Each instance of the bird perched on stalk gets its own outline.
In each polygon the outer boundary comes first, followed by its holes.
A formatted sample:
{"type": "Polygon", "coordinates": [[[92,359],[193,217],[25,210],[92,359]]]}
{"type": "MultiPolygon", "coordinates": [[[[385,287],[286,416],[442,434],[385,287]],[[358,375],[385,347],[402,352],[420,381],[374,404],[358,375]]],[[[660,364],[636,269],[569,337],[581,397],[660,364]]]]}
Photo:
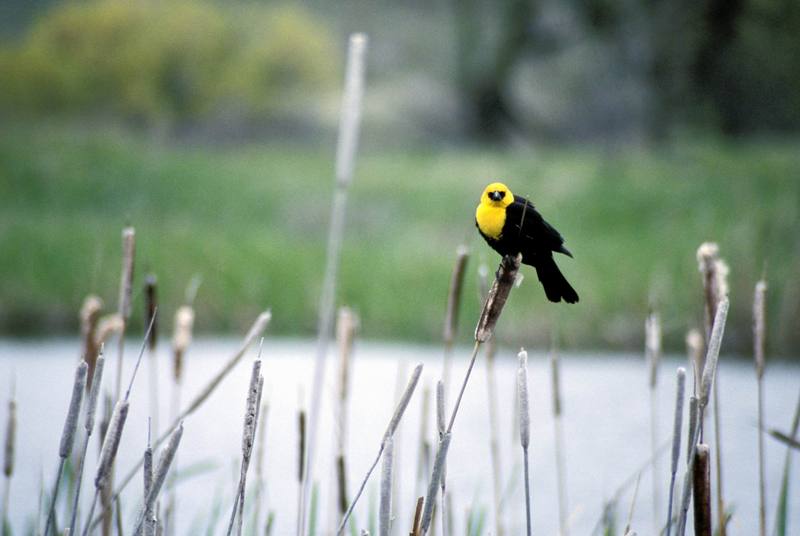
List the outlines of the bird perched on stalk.
{"type": "Polygon", "coordinates": [[[549,300],[555,302],[577,303],[579,298],[577,293],[562,274],[553,258],[553,251],[572,257],[571,252],[563,245],[564,240],[560,233],[544,220],[532,203],[523,197],[514,195],[504,183],[495,182],[488,185],[482,193],[475,215],[476,225],[481,235],[492,248],[503,256],[522,253],[522,263],[533,266],[549,300]]]}

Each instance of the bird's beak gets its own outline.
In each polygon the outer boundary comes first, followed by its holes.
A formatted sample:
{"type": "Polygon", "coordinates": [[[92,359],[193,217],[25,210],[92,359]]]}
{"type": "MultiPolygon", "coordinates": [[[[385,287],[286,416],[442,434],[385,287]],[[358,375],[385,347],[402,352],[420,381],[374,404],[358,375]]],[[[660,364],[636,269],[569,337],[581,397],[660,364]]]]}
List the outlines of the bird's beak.
{"type": "Polygon", "coordinates": [[[489,193],[489,196],[491,200],[496,201],[500,201],[502,198],[501,193],[498,191],[494,191],[489,193]]]}

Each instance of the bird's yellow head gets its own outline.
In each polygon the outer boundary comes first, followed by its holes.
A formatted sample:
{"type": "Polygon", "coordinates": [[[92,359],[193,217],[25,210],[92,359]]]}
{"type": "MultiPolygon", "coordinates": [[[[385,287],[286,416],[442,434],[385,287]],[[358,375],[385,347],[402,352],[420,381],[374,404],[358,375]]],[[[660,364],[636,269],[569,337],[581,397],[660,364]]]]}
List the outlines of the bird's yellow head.
{"type": "Polygon", "coordinates": [[[482,205],[500,208],[504,208],[513,203],[514,197],[512,193],[505,184],[499,182],[495,182],[488,185],[483,192],[480,201],[482,205]]]}

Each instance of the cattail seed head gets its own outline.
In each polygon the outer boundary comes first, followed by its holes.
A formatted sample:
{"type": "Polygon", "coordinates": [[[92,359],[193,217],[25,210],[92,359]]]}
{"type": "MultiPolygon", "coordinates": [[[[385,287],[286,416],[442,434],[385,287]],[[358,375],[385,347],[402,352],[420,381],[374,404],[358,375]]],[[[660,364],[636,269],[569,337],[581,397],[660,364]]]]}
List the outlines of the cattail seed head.
{"type": "Polygon", "coordinates": [[[518,354],[519,366],[517,374],[517,381],[518,403],[520,419],[520,442],[523,449],[528,449],[530,440],[530,424],[529,399],[527,373],[527,352],[523,349],[518,354]]]}
{"type": "Polygon", "coordinates": [[[383,437],[384,442],[388,437],[393,436],[403,414],[407,407],[419,380],[423,367],[422,363],[418,363],[413,371],[406,388],[401,397],[383,437]]]}
{"type": "Polygon", "coordinates": [[[99,348],[101,346],[113,335],[116,334],[121,333],[124,323],[122,318],[117,312],[100,318],[95,333],[95,346],[99,348]]]}
{"type": "Polygon", "coordinates": [[[677,369],[677,380],[676,397],[673,432],[673,439],[671,455],[671,473],[674,475],[677,471],[678,462],[680,454],[680,445],[682,425],[685,390],[685,385],[686,371],[682,366],[677,369]]]}
{"type": "MultiPolygon", "coordinates": [[[[153,274],[148,274],[145,280],[145,312],[144,325],[149,326],[156,313],[158,307],[157,294],[157,277],[153,274]]],[[[157,342],[157,320],[151,328],[147,343],[150,350],[155,350],[157,342]]]]}
{"type": "Polygon", "coordinates": [[[348,307],[341,307],[337,313],[336,338],[338,343],[340,360],[339,375],[339,399],[342,401],[346,400],[348,396],[350,367],[349,365],[356,331],[358,323],[358,319],[354,312],[348,307]]]}
{"type": "Polygon", "coordinates": [[[753,310],[754,325],[753,329],[754,333],[754,350],[756,370],[756,374],[759,379],[763,377],[765,362],[765,335],[766,331],[765,308],[766,295],[767,285],[766,281],[762,280],[756,284],[755,290],[753,310]]]}
{"type": "Polygon", "coordinates": [[[437,429],[440,439],[444,435],[446,424],[446,422],[444,392],[444,385],[442,380],[438,380],[436,388],[436,405],[437,425],[437,429]]]}
{"type": "Polygon", "coordinates": [[[718,304],[706,356],[705,366],[703,371],[699,401],[701,410],[707,406],[716,371],[720,348],[729,306],[729,302],[726,297],[718,304]]]}
{"type": "Polygon", "coordinates": [[[657,382],[657,375],[658,367],[661,355],[662,339],[661,325],[659,315],[655,312],[651,312],[648,316],[645,323],[645,343],[647,360],[649,367],[649,384],[651,389],[656,387],[657,382]]]}
{"type": "Polygon", "coordinates": [[[551,353],[551,382],[553,413],[555,417],[560,417],[562,412],[562,404],[560,386],[560,361],[556,349],[554,348],[551,353]]]}
{"type": "Polygon", "coordinates": [[[392,470],[394,455],[394,439],[390,436],[386,441],[383,456],[380,486],[379,521],[379,536],[389,536],[391,528],[392,490],[392,481],[393,479],[392,470]]]}
{"type": "Polygon", "coordinates": [[[6,429],[4,448],[4,461],[3,470],[5,478],[9,478],[13,475],[14,469],[17,420],[17,405],[16,401],[13,397],[9,399],[8,408],[7,424],[6,429]]]}
{"type": "Polygon", "coordinates": [[[698,382],[705,364],[704,361],[705,357],[703,351],[704,340],[702,335],[699,330],[693,328],[688,331],[686,337],[686,343],[689,361],[692,367],[695,382],[698,382]]]}
{"type": "Polygon", "coordinates": [[[179,308],[175,315],[175,323],[173,339],[173,346],[174,356],[173,371],[175,380],[179,382],[182,376],[183,364],[183,358],[186,350],[191,342],[194,319],[194,311],[191,306],[185,305],[179,308]]]}
{"type": "Polygon", "coordinates": [[[59,457],[64,458],[69,456],[72,450],[80,408],[86,386],[86,378],[88,371],[88,366],[85,361],[81,361],[76,370],[72,394],[61,438],[59,450],[59,457]]]}
{"type": "Polygon", "coordinates": [[[85,298],[80,311],[80,318],[82,349],[82,357],[87,363],[89,367],[87,375],[87,388],[91,385],[96,360],[98,352],[98,346],[95,338],[95,334],[102,309],[103,303],[101,299],[94,295],[90,295],[85,298]]]}
{"type": "Polygon", "coordinates": [[[456,263],[453,271],[448,294],[443,337],[445,344],[449,345],[454,342],[457,330],[460,301],[461,297],[466,267],[469,256],[468,249],[463,245],[458,247],[457,252],[456,263]]]}
{"type": "Polygon", "coordinates": [[[100,388],[101,387],[105,360],[101,350],[95,365],[94,375],[86,404],[86,417],[84,423],[84,427],[88,434],[91,434],[94,426],[95,417],[100,388]]]}
{"type": "Polygon", "coordinates": [[[101,489],[105,487],[111,472],[119,446],[124,425],[127,418],[129,407],[129,401],[126,399],[121,399],[115,405],[107,431],[104,439],[95,479],[95,487],[101,489]]]}
{"type": "Polygon", "coordinates": [[[475,333],[475,339],[479,342],[486,342],[492,337],[494,329],[516,279],[522,257],[520,253],[514,257],[504,256],[497,271],[496,278],[489,292],[481,313],[475,333]]]}
{"type": "Polygon", "coordinates": [[[134,268],[135,246],[135,232],[134,228],[129,226],[123,229],[122,234],[123,258],[120,287],[119,306],[118,313],[126,322],[130,315],[133,274],[134,268]]]}

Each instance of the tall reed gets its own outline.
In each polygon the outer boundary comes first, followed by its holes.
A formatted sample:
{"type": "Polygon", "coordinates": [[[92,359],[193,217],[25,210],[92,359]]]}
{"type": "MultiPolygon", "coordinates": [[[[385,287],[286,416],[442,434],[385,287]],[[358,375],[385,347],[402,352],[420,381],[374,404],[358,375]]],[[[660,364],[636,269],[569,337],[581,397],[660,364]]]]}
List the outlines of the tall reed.
{"type": "MultiPolygon", "coordinates": [[[[152,428],[158,435],[159,425],[159,398],[157,349],[158,333],[158,325],[154,324],[148,340],[149,395],[149,412],[152,428]]],[[[153,274],[148,274],[145,280],[144,297],[145,295],[145,310],[144,325],[149,325],[154,317],[158,306],[157,293],[157,277],[153,274]]]]}
{"type": "Polygon", "coordinates": [[[519,365],[517,375],[517,381],[518,403],[520,419],[519,430],[520,428],[520,444],[523,450],[524,480],[526,512],[526,519],[527,535],[531,536],[532,532],[530,483],[529,466],[530,421],[527,369],[527,352],[523,350],[518,353],[519,365]]]}
{"type": "Polygon", "coordinates": [[[90,441],[93,433],[97,405],[103,377],[105,360],[101,347],[99,356],[95,360],[94,374],[85,407],[85,413],[83,421],[84,433],[84,439],[78,454],[78,463],[76,473],[76,488],[73,500],[71,516],[69,527],[70,533],[77,534],[79,529],[77,525],[78,509],[82,484],[85,459],[90,441]]]}
{"type": "Polygon", "coordinates": [[[760,280],[755,287],[753,308],[754,358],[757,383],[758,439],[759,496],[759,530],[760,536],[766,536],[766,492],[764,446],[763,441],[764,437],[763,408],[764,404],[763,379],[765,364],[765,306],[767,285],[765,280],[760,280]]]}
{"type": "Polygon", "coordinates": [[[123,249],[119,296],[118,303],[118,314],[122,323],[118,341],[118,353],[115,398],[119,399],[121,395],[122,383],[122,372],[124,343],[124,339],[128,320],[130,316],[131,306],[132,286],[134,271],[135,245],[135,228],[128,226],[122,230],[122,251],[123,249]]]}
{"type": "MultiPolygon", "coordinates": [[[[778,536],[786,536],[788,533],[788,519],[789,485],[792,455],[792,447],[787,447],[782,476],[775,522],[775,531],[778,536]]],[[[790,436],[793,439],[797,439],[800,428],[800,397],[798,397],[792,422],[790,436]]]]}
{"type": "MultiPolygon", "coordinates": [[[[436,395],[436,412],[437,422],[438,442],[441,443],[446,434],[445,393],[444,382],[440,380],[437,384],[436,395]]],[[[446,460],[444,457],[441,462],[441,468],[440,487],[441,491],[440,510],[440,514],[442,530],[442,536],[448,535],[448,510],[445,508],[447,495],[446,478],[447,469],[446,460]]]]}
{"type": "MultiPolygon", "coordinates": [[[[492,472],[492,495],[496,536],[504,536],[505,532],[502,520],[502,468],[499,447],[499,426],[497,392],[497,387],[495,371],[496,339],[493,337],[485,343],[486,374],[489,424],[489,443],[492,472]]],[[[480,296],[479,298],[482,305],[485,301],[489,293],[488,276],[488,268],[484,262],[478,268],[480,296]]]]}
{"type": "Polygon", "coordinates": [[[348,425],[348,402],[350,389],[351,359],[357,323],[357,318],[351,309],[342,306],[338,312],[336,329],[339,352],[339,363],[337,407],[337,425],[335,462],[337,487],[337,511],[339,516],[344,514],[348,505],[347,486],[347,475],[346,452],[348,425]]]}
{"type": "MultiPolygon", "coordinates": [[[[658,369],[661,357],[661,326],[658,312],[651,311],[645,322],[645,347],[646,359],[649,370],[650,416],[651,448],[651,453],[655,454],[659,442],[658,435],[658,369]]],[[[654,456],[652,471],[653,531],[658,532],[659,521],[661,474],[659,458],[654,456]]]]}
{"type": "MultiPolygon", "coordinates": [[[[252,518],[252,524],[257,532],[259,529],[261,517],[260,513],[262,505],[262,497],[264,485],[264,473],[265,441],[266,441],[265,432],[267,424],[267,419],[269,411],[268,399],[262,403],[259,412],[259,420],[261,424],[258,428],[257,433],[256,466],[256,485],[253,503],[254,503],[252,518]]],[[[269,512],[269,508],[265,511],[269,512]]]]}
{"type": "MultiPolygon", "coordinates": [[[[719,257],[719,249],[717,243],[702,243],[698,249],[697,254],[698,265],[703,278],[705,305],[705,315],[706,341],[710,338],[712,327],[712,320],[714,319],[719,302],[728,295],[728,287],[727,278],[729,271],[728,265],[719,257]]],[[[726,517],[721,466],[722,466],[722,455],[720,411],[718,391],[719,393],[718,381],[713,384],[713,402],[714,432],[715,450],[716,499],[719,529],[719,536],[726,536],[726,517]]],[[[700,423],[700,440],[703,441],[703,419],[700,423]]]]}
{"type": "Polygon", "coordinates": [[[448,394],[451,364],[454,344],[457,332],[461,298],[466,267],[469,256],[468,248],[462,245],[457,248],[455,265],[453,269],[448,292],[444,326],[443,331],[444,353],[442,375],[442,379],[444,383],[445,394],[448,394]]]}
{"type": "Polygon", "coordinates": [[[422,363],[416,365],[412,373],[406,388],[396,407],[382,438],[376,458],[368,470],[360,485],[356,494],[347,509],[337,529],[337,535],[341,535],[351,514],[363,492],[369,478],[380,460],[385,449],[385,445],[388,438],[392,437],[399,424],[417,385],[423,369],[422,363]]]}
{"type": "MultiPolygon", "coordinates": [[[[148,419],[148,434],[146,447],[143,458],[143,500],[146,505],[147,497],[152,489],[154,475],[153,460],[153,453],[151,443],[151,421],[148,419]]],[[[145,508],[144,513],[145,517],[143,523],[143,532],[144,536],[155,536],[157,528],[157,521],[154,514],[155,508],[151,506],[150,508],[145,508]]]]}
{"type": "Polygon", "coordinates": [[[558,499],[559,536],[568,536],[569,532],[568,513],[568,501],[565,454],[566,447],[564,437],[562,417],[562,404],[559,355],[555,343],[555,336],[550,360],[551,368],[551,377],[552,405],[554,428],[558,499]]]}
{"type": "Polygon", "coordinates": [[[12,384],[8,404],[8,410],[5,433],[4,444],[4,455],[3,464],[4,486],[2,509],[0,516],[0,530],[4,535],[8,526],[10,532],[10,522],[8,518],[10,495],[10,484],[14,473],[15,463],[16,429],[17,431],[17,405],[15,397],[15,388],[12,377],[12,384]]]}
{"type": "Polygon", "coordinates": [[[336,296],[336,286],[344,228],[348,190],[353,178],[360,126],[361,104],[363,98],[366,62],[367,37],[362,33],[350,35],[345,76],[345,82],[339,128],[336,158],[336,184],[330,220],[325,269],[319,308],[317,344],[312,385],[309,419],[309,436],[307,444],[301,506],[299,516],[298,536],[305,536],[305,528],[308,502],[314,477],[314,457],[323,386],[328,345],[331,335],[336,296]]]}
{"type": "Polygon", "coordinates": [[[87,377],[87,389],[92,383],[95,366],[95,362],[99,353],[99,344],[96,338],[96,334],[103,305],[102,299],[94,295],[90,295],[85,298],[80,310],[80,322],[82,349],[81,356],[88,366],[87,377]]]}
{"type": "Polygon", "coordinates": [[[391,531],[392,505],[392,493],[394,446],[394,439],[391,435],[387,440],[383,456],[380,487],[379,520],[379,536],[389,536],[391,531]]]}
{"type": "Polygon", "coordinates": [[[50,499],[49,513],[45,525],[45,536],[51,535],[51,529],[56,531],[55,508],[60,488],[60,484],[67,459],[71,454],[74,443],[75,433],[77,429],[79,413],[85,389],[88,366],[82,359],[76,370],[73,384],[73,388],[67,414],[62,432],[59,449],[59,464],[50,499]]]}
{"type": "Polygon", "coordinates": [[[261,373],[261,351],[259,348],[259,357],[254,361],[247,396],[241,446],[242,456],[239,479],[227,532],[228,536],[234,532],[234,523],[238,516],[235,533],[240,536],[242,531],[247,472],[249,468],[258,422],[260,403],[263,390],[263,377],[261,373]]]}
{"type": "Polygon", "coordinates": [[[675,483],[680,455],[681,437],[683,417],[683,410],[685,394],[685,383],[686,373],[684,367],[678,367],[677,371],[675,411],[674,413],[671,458],[670,481],[668,493],[668,501],[666,531],[666,536],[670,536],[672,524],[673,500],[675,483]]]}
{"type": "Polygon", "coordinates": [[[713,383],[716,375],[719,353],[729,307],[729,302],[727,298],[722,298],[717,307],[705,360],[705,364],[700,382],[697,412],[697,424],[693,432],[686,474],[684,478],[681,513],[680,512],[678,536],[683,536],[685,530],[686,520],[690,497],[689,493],[693,479],[697,448],[700,438],[705,411],[708,405],[713,383]]]}

